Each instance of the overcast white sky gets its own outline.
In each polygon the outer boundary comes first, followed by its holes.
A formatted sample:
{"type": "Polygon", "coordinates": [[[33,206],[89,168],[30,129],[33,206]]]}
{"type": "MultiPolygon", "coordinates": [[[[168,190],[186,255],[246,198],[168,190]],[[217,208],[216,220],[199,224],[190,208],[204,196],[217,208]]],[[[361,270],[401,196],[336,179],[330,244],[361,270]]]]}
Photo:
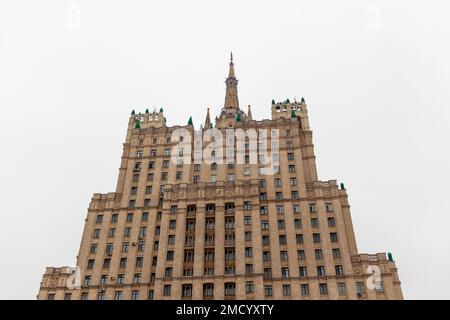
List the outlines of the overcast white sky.
{"type": "Polygon", "coordinates": [[[397,263],[405,298],[450,298],[450,203],[449,199],[450,161],[449,137],[450,99],[450,2],[405,0],[277,1],[172,1],[2,0],[0,4],[0,134],[2,152],[0,159],[0,289],[0,298],[35,299],[45,266],[74,265],[91,193],[114,191],[130,109],[144,111],[146,107],[164,107],[169,125],[186,123],[191,114],[197,126],[203,120],[208,105],[215,116],[222,106],[230,50],[234,52],[241,107],[251,104],[254,119],[270,118],[270,101],[304,96],[309,106],[320,180],[337,179],[347,186],[359,249],[363,253],[392,252],[397,263]]]}

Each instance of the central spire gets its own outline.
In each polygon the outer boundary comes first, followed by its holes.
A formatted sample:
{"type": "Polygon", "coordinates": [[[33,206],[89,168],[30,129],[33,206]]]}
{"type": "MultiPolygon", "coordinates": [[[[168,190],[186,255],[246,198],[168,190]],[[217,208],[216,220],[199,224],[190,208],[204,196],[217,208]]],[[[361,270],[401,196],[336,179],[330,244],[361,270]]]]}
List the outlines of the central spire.
{"type": "Polygon", "coordinates": [[[232,51],[229,66],[229,72],[228,77],[225,82],[226,82],[226,92],[225,103],[224,108],[228,110],[233,109],[239,109],[239,104],[237,91],[237,87],[238,81],[235,77],[234,64],[232,51]]]}

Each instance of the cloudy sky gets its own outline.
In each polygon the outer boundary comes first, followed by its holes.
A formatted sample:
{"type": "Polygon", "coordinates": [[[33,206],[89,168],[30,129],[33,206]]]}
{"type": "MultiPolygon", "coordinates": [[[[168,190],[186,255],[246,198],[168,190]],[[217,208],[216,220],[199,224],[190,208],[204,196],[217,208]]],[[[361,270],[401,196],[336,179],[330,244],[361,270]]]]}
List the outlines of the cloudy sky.
{"type": "Polygon", "coordinates": [[[346,184],[360,253],[393,252],[406,299],[449,298],[450,273],[450,200],[450,148],[447,140],[450,135],[450,43],[449,1],[378,0],[308,1],[234,1],[171,1],[5,0],[0,2],[0,136],[2,149],[0,160],[0,272],[2,276],[0,299],[35,299],[45,266],[74,265],[87,208],[93,192],[114,192],[129,113],[133,108],[142,111],[149,107],[164,107],[169,125],[186,123],[190,115],[198,127],[209,106],[214,116],[222,106],[230,50],[234,53],[241,106],[251,104],[254,119],[270,118],[270,101],[304,96],[308,102],[320,180],[336,179],[346,184]]]}

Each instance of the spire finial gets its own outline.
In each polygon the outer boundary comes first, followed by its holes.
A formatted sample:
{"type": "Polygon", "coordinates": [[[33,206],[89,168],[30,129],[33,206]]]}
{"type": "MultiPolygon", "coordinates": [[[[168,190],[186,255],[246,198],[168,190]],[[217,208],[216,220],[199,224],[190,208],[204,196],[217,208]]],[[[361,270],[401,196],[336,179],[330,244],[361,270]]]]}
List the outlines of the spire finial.
{"type": "Polygon", "coordinates": [[[239,109],[239,105],[237,91],[237,87],[238,81],[235,76],[233,57],[233,56],[232,52],[230,55],[229,72],[228,77],[225,82],[226,82],[226,89],[225,106],[224,104],[225,109],[239,109]]]}
{"type": "Polygon", "coordinates": [[[231,57],[230,62],[233,63],[233,54],[231,50],[231,56],[230,54],[231,57]]]}

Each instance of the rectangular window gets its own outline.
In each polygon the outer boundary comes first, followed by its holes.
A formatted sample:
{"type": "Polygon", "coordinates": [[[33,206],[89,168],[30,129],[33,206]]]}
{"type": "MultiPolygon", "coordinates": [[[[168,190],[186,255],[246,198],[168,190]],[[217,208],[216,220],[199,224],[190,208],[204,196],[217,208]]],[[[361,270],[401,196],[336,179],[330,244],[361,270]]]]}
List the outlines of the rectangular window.
{"type": "Polygon", "coordinates": [[[322,260],[323,258],[323,254],[321,249],[315,249],[315,256],[316,260],[322,260]]]}
{"type": "Polygon", "coordinates": [[[328,224],[328,226],[331,227],[335,227],[335,221],[334,217],[329,217],[327,218],[328,224]]]}
{"type": "Polygon", "coordinates": [[[313,242],[315,243],[319,243],[321,242],[320,235],[319,233],[313,233],[313,242]]]}
{"type": "Polygon", "coordinates": [[[295,219],[294,222],[295,229],[300,229],[302,228],[301,219],[295,219]]]}
{"type": "Polygon", "coordinates": [[[333,242],[338,242],[338,238],[337,233],[330,233],[330,241],[333,242]]]}
{"type": "Polygon", "coordinates": [[[339,295],[345,295],[347,294],[346,285],[345,283],[339,283],[337,284],[338,290],[339,295]]]}
{"type": "Polygon", "coordinates": [[[286,239],[286,235],[280,235],[279,238],[279,244],[282,245],[286,245],[287,241],[286,239]]]}
{"type": "Polygon", "coordinates": [[[131,300],[139,300],[139,291],[137,290],[133,290],[131,294],[131,300]]]}
{"type": "Polygon", "coordinates": [[[282,288],[283,292],[283,296],[290,296],[291,294],[291,286],[289,285],[283,285],[282,288]]]}
{"type": "Polygon", "coordinates": [[[96,223],[99,224],[101,224],[103,221],[103,217],[105,217],[101,214],[97,215],[96,219],[96,223]]]}
{"type": "Polygon", "coordinates": [[[338,259],[341,258],[340,249],[338,248],[334,248],[332,249],[333,257],[334,259],[338,259]]]}
{"type": "Polygon", "coordinates": [[[302,266],[300,267],[299,268],[299,276],[302,277],[307,277],[307,268],[306,266],[302,266]]]}
{"type": "Polygon", "coordinates": [[[185,298],[191,298],[192,296],[192,285],[190,284],[183,284],[182,287],[182,297],[185,298]]]}
{"type": "Polygon", "coordinates": [[[303,250],[297,250],[298,261],[299,260],[305,260],[305,251],[303,250]]]}
{"type": "Polygon", "coordinates": [[[303,235],[301,234],[296,234],[296,243],[299,244],[303,244],[303,235]]]}
{"type": "Polygon", "coordinates": [[[325,274],[325,270],[324,266],[317,266],[317,274],[319,277],[323,277],[327,274],[325,274]]]}
{"type": "Polygon", "coordinates": [[[320,295],[326,295],[328,294],[328,290],[327,285],[326,283],[320,283],[319,285],[319,289],[320,295]]]}
{"type": "Polygon", "coordinates": [[[265,296],[270,297],[268,296],[272,296],[273,292],[272,289],[272,285],[265,285],[264,288],[265,296]]]}
{"type": "Polygon", "coordinates": [[[309,285],[307,284],[301,284],[300,288],[301,294],[302,296],[306,296],[309,295],[309,285]]]}

